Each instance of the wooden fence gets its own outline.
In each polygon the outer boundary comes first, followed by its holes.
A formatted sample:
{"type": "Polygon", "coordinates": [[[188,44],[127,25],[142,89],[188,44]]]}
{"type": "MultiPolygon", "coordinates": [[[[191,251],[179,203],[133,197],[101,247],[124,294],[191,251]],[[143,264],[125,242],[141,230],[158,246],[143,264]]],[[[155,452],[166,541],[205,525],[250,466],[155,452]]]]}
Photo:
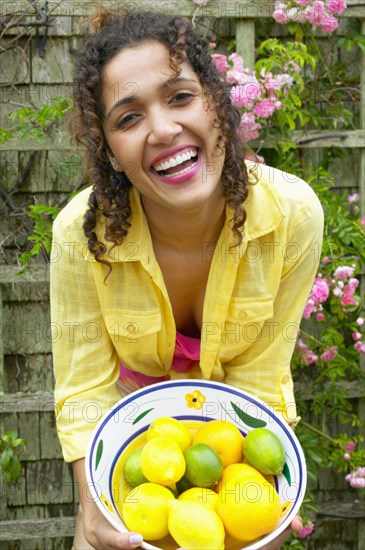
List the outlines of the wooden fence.
{"type": "MultiPolygon", "coordinates": [[[[7,205],[0,207],[3,230],[2,245],[4,252],[0,267],[0,313],[2,324],[0,363],[1,394],[0,401],[1,432],[16,428],[29,445],[22,462],[22,475],[15,484],[1,486],[0,523],[0,541],[7,541],[7,548],[35,549],[70,548],[78,497],[70,466],[63,462],[55,428],[53,409],[53,384],[48,290],[49,274],[47,265],[41,263],[34,265],[21,277],[14,256],[16,242],[14,224],[7,205]]],[[[51,0],[36,3],[44,9],[35,16],[32,2],[3,1],[0,5],[1,17],[28,12],[27,21],[38,22],[39,36],[32,36],[27,58],[18,60],[14,51],[8,51],[0,75],[2,109],[0,125],[5,125],[5,117],[14,107],[11,103],[31,97],[36,104],[44,103],[53,96],[70,94],[72,78],[72,51],[79,49],[83,39],[81,19],[89,14],[97,3],[83,0],[73,1],[51,0]],[[17,92],[6,84],[14,80],[14,74],[18,79],[17,92]],[[40,42],[47,33],[46,49],[42,52],[40,42]]],[[[33,140],[11,140],[1,147],[2,186],[7,192],[16,186],[20,196],[35,196],[42,203],[51,195],[63,200],[73,188],[80,172],[68,155],[70,147],[67,130],[63,129],[40,142],[33,140]],[[33,161],[30,176],[19,185],[20,167],[24,167],[31,157],[33,161]],[[63,170],[58,169],[63,162],[63,170]]],[[[117,0],[103,3],[114,7],[127,5],[132,9],[145,9],[191,17],[198,21],[203,19],[229,21],[234,26],[238,52],[243,56],[246,66],[254,66],[256,22],[271,16],[274,2],[242,0],[209,1],[206,6],[197,7],[191,0],[149,0],[129,1],[117,0]]],[[[327,473],[319,479],[318,489],[322,494],[316,535],[310,549],[360,550],[365,534],[363,504],[354,507],[336,475],[327,473]]],[[[348,151],[348,160],[344,162],[338,185],[360,192],[363,216],[365,211],[365,72],[362,64],[360,119],[359,128],[353,131],[297,133],[295,142],[315,160],[320,148],[339,147],[348,151]]],[[[348,1],[348,8],[343,15],[339,32],[346,32],[346,26],[352,18],[361,19],[361,29],[365,32],[365,2],[348,1]]],[[[365,420],[365,407],[362,393],[356,384],[350,384],[350,394],[356,402],[360,416],[365,420]]],[[[29,36],[23,19],[26,40],[29,36]]]]}

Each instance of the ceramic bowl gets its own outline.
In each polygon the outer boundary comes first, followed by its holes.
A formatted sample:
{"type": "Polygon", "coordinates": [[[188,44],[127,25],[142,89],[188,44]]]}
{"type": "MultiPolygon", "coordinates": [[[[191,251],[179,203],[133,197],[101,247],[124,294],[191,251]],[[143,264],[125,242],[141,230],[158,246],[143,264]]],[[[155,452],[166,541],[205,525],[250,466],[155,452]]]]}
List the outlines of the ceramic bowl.
{"type": "MultiPolygon", "coordinates": [[[[93,497],[98,507],[114,528],[121,532],[127,531],[120,514],[121,504],[126,493],[126,485],[122,477],[122,470],[125,459],[131,452],[143,444],[145,432],[153,420],[165,416],[173,417],[191,424],[218,419],[230,421],[237,426],[244,436],[251,430],[257,427],[266,427],[275,433],[280,439],[285,450],[286,460],[283,473],[275,478],[275,485],[282,504],[288,503],[286,511],[275,530],[263,537],[244,546],[241,542],[226,539],[226,547],[232,550],[257,550],[274,539],[289,525],[299,509],[305,494],[307,476],[304,456],[299,442],[291,429],[273,409],[257,398],[239,389],[217,382],[194,380],[181,380],[164,382],[137,390],[119,401],[97,424],[88,446],[85,463],[87,480],[93,497]]],[[[166,550],[175,550],[178,546],[170,537],[152,543],[144,542],[141,547],[147,550],[161,549],[166,550]]]]}

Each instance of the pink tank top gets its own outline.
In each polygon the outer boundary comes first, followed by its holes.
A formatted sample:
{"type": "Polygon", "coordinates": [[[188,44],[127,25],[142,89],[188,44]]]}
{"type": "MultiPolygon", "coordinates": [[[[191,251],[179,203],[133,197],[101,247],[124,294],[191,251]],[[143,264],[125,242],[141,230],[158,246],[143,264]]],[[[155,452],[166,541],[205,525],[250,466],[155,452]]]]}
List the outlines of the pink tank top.
{"type": "MultiPolygon", "coordinates": [[[[171,368],[175,371],[181,373],[187,373],[191,371],[200,357],[200,339],[185,336],[177,332],[176,335],[176,341],[172,365],[171,368]]],[[[120,363],[120,379],[122,382],[135,389],[166,380],[170,380],[170,376],[166,375],[158,377],[149,376],[129,369],[122,363],[120,363]]]]}

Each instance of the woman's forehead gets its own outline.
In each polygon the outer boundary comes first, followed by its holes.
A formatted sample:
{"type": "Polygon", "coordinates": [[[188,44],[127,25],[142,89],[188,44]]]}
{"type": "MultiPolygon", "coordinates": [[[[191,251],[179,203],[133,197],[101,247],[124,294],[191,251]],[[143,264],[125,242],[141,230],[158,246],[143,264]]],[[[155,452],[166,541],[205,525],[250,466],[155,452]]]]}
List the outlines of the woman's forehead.
{"type": "MultiPolygon", "coordinates": [[[[169,51],[167,47],[157,42],[148,42],[124,48],[115,55],[105,66],[103,72],[103,96],[108,95],[111,93],[118,94],[118,99],[124,95],[129,95],[133,88],[140,89],[150,85],[160,86],[173,80],[177,75],[172,68],[170,64],[170,60],[169,51]]],[[[179,65],[181,72],[179,76],[183,76],[199,83],[200,80],[188,62],[184,62],[179,65]]]]}

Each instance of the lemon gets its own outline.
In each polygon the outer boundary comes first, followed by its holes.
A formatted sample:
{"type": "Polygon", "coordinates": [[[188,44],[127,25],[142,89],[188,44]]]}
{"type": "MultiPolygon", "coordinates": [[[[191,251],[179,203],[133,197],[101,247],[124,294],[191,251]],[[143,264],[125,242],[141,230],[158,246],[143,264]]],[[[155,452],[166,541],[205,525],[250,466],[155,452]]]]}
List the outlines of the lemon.
{"type": "Polygon", "coordinates": [[[243,447],[245,459],[248,463],[265,474],[279,475],[282,471],[285,463],[285,452],[280,440],[273,432],[265,428],[256,428],[247,434],[244,441],[243,447]]]}
{"type": "Polygon", "coordinates": [[[217,484],[222,475],[223,469],[222,462],[217,452],[211,447],[202,443],[197,443],[188,448],[184,454],[186,465],[185,477],[193,486],[202,487],[210,487],[217,484]]]}
{"type": "Polygon", "coordinates": [[[217,503],[218,497],[217,493],[212,490],[208,488],[202,487],[194,487],[187,490],[182,493],[178,496],[178,501],[193,501],[198,502],[214,510],[215,510],[217,503]]]}
{"type": "Polygon", "coordinates": [[[141,455],[142,449],[138,449],[129,456],[125,462],[123,469],[123,474],[125,479],[130,486],[135,487],[143,483],[149,482],[148,480],[143,474],[141,468],[141,455]]]}
{"type": "Polygon", "coordinates": [[[222,485],[218,495],[218,500],[216,510],[223,522],[225,528],[228,533],[239,541],[249,542],[270,532],[276,527],[281,516],[281,507],[279,498],[276,492],[270,483],[265,480],[261,481],[263,476],[259,475],[255,477],[246,477],[245,481],[241,478],[232,476],[230,480],[222,485]]]}
{"type": "Polygon", "coordinates": [[[170,500],[167,504],[168,510],[168,528],[170,533],[178,545],[187,550],[223,550],[225,534],[223,523],[216,512],[203,504],[197,502],[189,501],[170,500]]]}
{"type": "Polygon", "coordinates": [[[151,540],[156,540],[164,537],[168,535],[168,516],[167,503],[171,500],[175,500],[171,492],[166,488],[153,483],[144,483],[133,489],[127,496],[124,501],[122,508],[122,517],[124,522],[129,530],[140,533],[144,539],[151,540]]]}
{"type": "Polygon", "coordinates": [[[184,474],[185,470],[185,461],[184,456],[179,446],[174,440],[163,437],[156,437],[147,442],[144,446],[141,453],[141,469],[143,474],[151,482],[160,484],[164,486],[171,485],[179,481],[184,474]]]}
{"type": "Polygon", "coordinates": [[[221,478],[217,487],[217,491],[220,492],[225,484],[226,484],[233,479],[235,483],[240,483],[241,485],[247,482],[249,482],[253,479],[263,483],[266,478],[256,469],[248,464],[244,463],[240,463],[227,466],[224,470],[221,478]]]}
{"type": "Polygon", "coordinates": [[[192,436],[188,428],[181,422],[174,418],[166,417],[162,417],[153,421],[150,425],[146,433],[146,439],[148,441],[156,437],[167,437],[174,440],[180,447],[183,452],[192,444],[192,436]]]}
{"type": "Polygon", "coordinates": [[[198,443],[204,443],[214,448],[219,455],[222,461],[224,468],[230,464],[242,462],[243,456],[243,437],[238,428],[228,421],[216,420],[205,423],[197,432],[193,438],[193,444],[198,443]]]}

